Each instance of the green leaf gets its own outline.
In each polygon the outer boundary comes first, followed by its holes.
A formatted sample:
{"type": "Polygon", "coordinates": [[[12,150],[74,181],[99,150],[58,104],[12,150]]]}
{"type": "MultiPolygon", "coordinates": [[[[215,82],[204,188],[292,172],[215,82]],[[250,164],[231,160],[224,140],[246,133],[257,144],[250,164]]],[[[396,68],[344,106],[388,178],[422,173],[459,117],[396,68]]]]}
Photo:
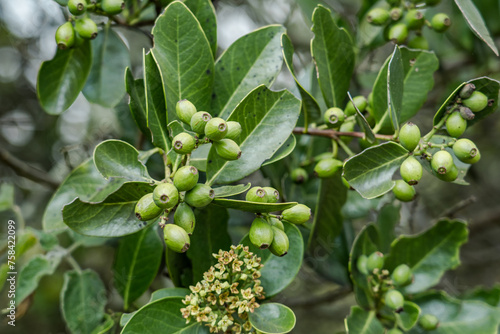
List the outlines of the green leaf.
{"type": "Polygon", "coordinates": [[[58,115],[70,107],[76,99],[83,88],[89,74],[92,62],[92,54],[90,41],[86,41],[78,47],[65,50],[58,49],[55,57],[51,60],[43,62],[38,73],[37,84],[37,95],[41,105],[46,112],[52,115],[58,115]]]}
{"type": "Polygon", "coordinates": [[[247,191],[251,186],[252,185],[249,183],[245,184],[236,185],[232,186],[225,186],[214,188],[215,196],[217,198],[225,197],[229,197],[237,195],[247,191]]]}
{"type": "Polygon", "coordinates": [[[254,328],[263,333],[275,334],[288,333],[292,331],[295,326],[296,318],[292,310],[283,304],[275,303],[266,303],[255,309],[254,313],[249,313],[248,319],[254,328]]]}
{"type": "Polygon", "coordinates": [[[61,250],[52,251],[44,255],[37,255],[30,259],[21,269],[17,278],[16,303],[18,305],[32,293],[36,290],[41,279],[45,276],[53,274],[58,266],[64,254],[61,250]]]}
{"type": "Polygon", "coordinates": [[[227,250],[231,247],[231,239],[227,231],[227,225],[229,217],[226,209],[215,206],[208,206],[202,209],[195,209],[196,227],[191,237],[191,245],[189,249],[186,253],[192,264],[193,276],[193,281],[196,282],[203,280],[203,273],[207,271],[213,265],[217,264],[217,259],[214,258],[212,254],[217,253],[220,249],[227,250]]]}
{"type": "MultiPolygon", "coordinates": [[[[494,308],[484,303],[476,301],[461,301],[450,297],[443,292],[431,292],[415,299],[414,302],[419,305],[422,310],[422,314],[434,314],[439,320],[439,327],[431,332],[434,334],[497,334],[500,321],[500,313],[498,308],[494,308]]],[[[408,333],[412,334],[429,333],[419,327],[415,327],[408,333]]]]}
{"type": "Polygon", "coordinates": [[[500,307],[500,285],[496,284],[490,289],[483,287],[478,287],[471,291],[466,292],[460,299],[467,300],[474,300],[483,302],[495,307],[500,307]]]}
{"type": "Polygon", "coordinates": [[[266,166],[274,163],[283,159],[292,153],[296,145],[296,139],[294,135],[292,134],[281,146],[274,154],[270,159],[265,161],[262,165],[262,166],[266,166]]]}
{"type": "Polygon", "coordinates": [[[212,147],[208,156],[207,165],[207,184],[226,184],[239,180],[260,168],[263,162],[272,157],[288,138],[292,132],[297,120],[300,110],[300,101],[289,92],[285,90],[274,92],[263,86],[259,86],[249,93],[228,118],[228,121],[238,121],[242,127],[242,132],[237,140],[242,152],[241,159],[230,161],[220,158],[212,147]]]}
{"type": "Polygon", "coordinates": [[[115,323],[113,319],[109,314],[105,314],[104,317],[104,322],[99,325],[92,331],[92,334],[103,334],[110,333],[115,324],[115,323]]]}
{"type": "Polygon", "coordinates": [[[358,109],[354,102],[350,93],[351,92],[347,92],[348,97],[350,101],[354,107],[356,111],[356,115],[355,116],[356,122],[364,132],[366,140],[370,143],[374,143],[376,140],[375,134],[373,132],[368,122],[361,111],[358,109]]]}
{"type": "Polygon", "coordinates": [[[396,314],[396,320],[400,328],[406,331],[408,331],[416,325],[420,315],[421,311],[420,307],[416,304],[412,302],[405,301],[403,307],[403,311],[396,314]]]}
{"type": "Polygon", "coordinates": [[[391,271],[400,264],[407,264],[411,269],[414,275],[414,282],[407,286],[400,289],[406,294],[421,292],[437,284],[446,270],[455,268],[460,264],[459,255],[459,247],[467,241],[468,233],[466,223],[459,221],[440,220],[431,228],[418,235],[410,236],[401,236],[393,242],[390,253],[385,260],[385,268],[391,271]]]}
{"type": "Polygon", "coordinates": [[[293,64],[293,60],[294,48],[292,43],[287,34],[283,34],[281,38],[281,44],[282,44],[284,60],[287,67],[294,79],[299,92],[302,99],[302,111],[304,116],[304,120],[305,124],[309,124],[311,122],[315,122],[321,118],[321,110],[317,102],[313,96],[300,84],[296,76],[293,64]]]}
{"type": "Polygon", "coordinates": [[[207,158],[210,151],[210,149],[212,145],[210,144],[204,144],[206,145],[201,145],[191,153],[191,157],[190,164],[194,166],[200,171],[206,172],[207,166],[207,158]]]}
{"type": "Polygon", "coordinates": [[[139,152],[131,145],[123,141],[111,139],[102,142],[98,145],[95,148],[93,156],[96,167],[103,177],[107,179],[111,177],[120,177],[132,181],[143,181],[150,182],[152,180],[148,173],[146,166],[142,162],[138,160],[139,152]]]}
{"type": "Polygon", "coordinates": [[[480,13],[474,4],[472,0],[455,0],[455,3],[462,13],[466,21],[470,28],[477,37],[485,42],[495,54],[495,55],[499,56],[499,53],[494,41],[491,36],[482,17],[480,13]]]}
{"type": "Polygon", "coordinates": [[[396,45],[393,53],[389,62],[387,75],[388,75],[387,82],[388,80],[388,108],[390,111],[390,116],[392,123],[393,127],[397,132],[399,129],[399,116],[402,110],[404,89],[404,79],[405,79],[403,63],[401,52],[399,47],[396,45]]]}
{"type": "Polygon", "coordinates": [[[186,254],[187,253],[177,253],[171,250],[167,247],[165,247],[165,258],[168,271],[169,277],[172,281],[176,287],[188,287],[195,284],[193,280],[192,266],[190,261],[186,254]]]}
{"type": "Polygon", "coordinates": [[[262,250],[255,246],[251,243],[248,234],[239,243],[249,247],[252,252],[262,259],[261,263],[265,266],[261,270],[262,275],[260,279],[266,296],[268,298],[273,296],[284,290],[295,278],[298,273],[301,266],[304,252],[304,244],[302,235],[296,226],[287,222],[282,222],[285,228],[285,232],[289,240],[290,247],[287,254],[281,258],[274,255],[267,249],[262,250]]]}
{"type": "Polygon", "coordinates": [[[311,52],[317,68],[319,82],[327,107],[337,107],[342,108],[349,86],[354,69],[355,56],[352,39],[344,28],[338,28],[333,19],[330,10],[320,5],[314,11],[312,19],[313,23],[312,29],[314,36],[311,42],[311,52]]]}
{"type": "Polygon", "coordinates": [[[123,298],[124,302],[124,309],[127,310],[130,304],[142,295],[149,287],[156,275],[160,266],[163,250],[163,243],[157,231],[156,225],[154,225],[121,239],[116,253],[115,262],[113,267],[114,277],[114,284],[117,290],[123,298]]]}
{"type": "Polygon", "coordinates": [[[210,0],[184,0],[184,4],[188,7],[197,19],[201,26],[210,45],[212,52],[213,56],[215,57],[217,50],[217,22],[216,13],[213,5],[210,0]]]}
{"type": "Polygon", "coordinates": [[[214,95],[212,101],[211,113],[220,117],[226,119],[237,106],[245,97],[249,93],[256,87],[264,84],[270,86],[274,81],[278,75],[281,69],[283,60],[280,43],[281,35],[285,32],[285,28],[279,24],[261,28],[240,38],[236,41],[220,56],[215,65],[214,95]]]}
{"type": "Polygon", "coordinates": [[[377,318],[375,311],[368,311],[361,308],[357,306],[352,306],[350,315],[346,319],[346,331],[350,334],[383,334],[386,332],[384,328],[377,318]]]}
{"type": "Polygon", "coordinates": [[[127,47],[123,41],[115,31],[106,25],[103,30],[99,32],[95,40],[92,41],[92,66],[86,83],[83,89],[83,93],[89,102],[95,103],[107,107],[112,107],[119,103],[125,93],[125,88],[123,78],[124,69],[130,65],[130,56],[127,47]]]}
{"type": "Polygon", "coordinates": [[[99,202],[85,202],[78,198],[63,207],[63,219],[65,224],[78,233],[89,236],[110,237],[116,237],[123,236],[134,233],[156,222],[157,218],[149,221],[139,221],[135,215],[135,208],[137,201],[145,195],[153,192],[154,187],[147,183],[141,182],[126,182],[119,189],[109,195],[103,200],[99,202]]]}
{"type": "MultiPolygon", "coordinates": [[[[143,54],[143,58],[145,85],[147,125],[151,132],[152,141],[155,146],[160,148],[165,152],[169,152],[169,143],[167,126],[169,115],[167,115],[165,97],[160,73],[157,65],[151,53],[143,54]]],[[[174,115],[175,118],[175,110],[170,110],[174,115]]]]}
{"type": "MultiPolygon", "coordinates": [[[[154,41],[153,56],[160,70],[167,103],[167,108],[170,117],[175,109],[175,105],[179,100],[187,99],[193,103],[198,110],[209,110],[214,76],[214,61],[211,48],[199,22],[187,7],[181,2],[176,1],[171,3],[157,19],[153,29],[154,41]]],[[[178,118],[171,118],[170,121],[178,118]]]]}
{"type": "Polygon", "coordinates": [[[335,240],[341,236],[343,229],[343,218],[341,210],[347,199],[347,188],[342,184],[340,171],[331,178],[321,179],[317,198],[313,224],[309,238],[308,247],[308,253],[318,257],[329,264],[325,266],[314,266],[316,270],[326,277],[342,285],[350,284],[348,269],[349,252],[344,243],[335,242],[335,240]]]}
{"type": "Polygon", "coordinates": [[[179,310],[185,306],[182,302],[182,298],[178,297],[167,297],[148,304],[144,306],[135,313],[122,330],[121,334],[155,334],[159,333],[168,334],[209,334],[209,328],[193,320],[188,325],[179,310]]]}
{"type": "Polygon", "coordinates": [[[11,209],[14,205],[14,188],[13,184],[7,183],[1,183],[0,186],[0,212],[5,211],[11,209]]]}
{"type": "Polygon", "coordinates": [[[236,209],[242,211],[257,213],[265,213],[281,211],[295,206],[298,202],[274,203],[262,203],[239,200],[226,199],[220,198],[215,198],[212,203],[217,206],[219,206],[231,209],[236,209]]]}
{"type": "Polygon", "coordinates": [[[125,84],[126,90],[130,97],[129,102],[129,108],[131,112],[133,118],[135,122],[141,131],[148,140],[151,141],[151,132],[147,126],[147,119],[145,89],[144,79],[138,79],[134,80],[134,78],[130,68],[127,67],[125,73],[125,84]]]}
{"type": "Polygon", "coordinates": [[[69,330],[73,333],[91,333],[102,321],[105,315],[104,309],[107,302],[106,291],[105,287],[98,274],[92,270],[88,269],[83,271],[69,271],[64,274],[64,282],[60,297],[62,314],[69,330]]]}
{"type": "Polygon", "coordinates": [[[379,248],[382,253],[388,253],[390,250],[391,244],[396,237],[395,231],[395,227],[400,221],[401,216],[400,213],[401,209],[401,205],[395,205],[390,203],[385,205],[380,209],[377,218],[376,225],[379,232],[379,248]]]}
{"type": "Polygon", "coordinates": [[[386,142],[379,145],[371,147],[356,155],[350,158],[345,162],[343,175],[351,186],[365,198],[370,199],[377,197],[386,193],[394,187],[394,182],[391,177],[408,155],[408,151],[400,145],[394,142],[386,142]]]}

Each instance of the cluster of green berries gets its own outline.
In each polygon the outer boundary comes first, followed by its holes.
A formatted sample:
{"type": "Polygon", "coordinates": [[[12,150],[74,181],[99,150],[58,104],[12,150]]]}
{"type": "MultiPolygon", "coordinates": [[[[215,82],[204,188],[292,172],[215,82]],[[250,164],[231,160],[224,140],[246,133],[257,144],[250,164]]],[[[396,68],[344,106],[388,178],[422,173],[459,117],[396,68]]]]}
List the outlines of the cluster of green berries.
{"type": "MultiPolygon", "coordinates": [[[[412,283],[415,278],[410,268],[405,264],[398,265],[391,273],[386,269],[384,269],[384,255],[380,252],[375,252],[367,256],[362,254],[357,260],[356,265],[359,272],[368,277],[368,281],[370,285],[372,296],[377,301],[376,305],[386,308],[394,312],[399,313],[403,312],[405,299],[403,295],[398,289],[412,283]]],[[[422,328],[429,331],[437,328],[439,321],[434,315],[426,314],[419,319],[419,323],[422,328]]],[[[387,332],[393,334],[398,334],[403,333],[396,326],[387,332]]]]}
{"type": "MultiPolygon", "coordinates": [[[[298,204],[288,209],[284,210],[280,216],[276,216],[267,214],[258,214],[252,223],[249,233],[249,238],[253,245],[261,249],[269,249],[271,253],[277,256],[283,256],[288,253],[289,245],[289,240],[284,228],[282,220],[295,224],[303,224],[309,220],[311,216],[311,209],[302,204],[298,204]]],[[[246,200],[251,202],[266,203],[276,203],[279,199],[279,192],[275,189],[271,187],[253,187],[246,193],[246,200]]]]}
{"type": "Polygon", "coordinates": [[[90,3],[86,0],[68,0],[67,7],[70,13],[75,16],[83,16],[79,18],[72,18],[67,22],[58,27],[55,35],[56,43],[60,49],[65,49],[78,46],[82,44],[85,39],[94,39],[98,33],[98,29],[96,24],[86,13],[91,11],[97,14],[106,15],[114,15],[119,14],[123,9],[126,3],[122,0],[101,0],[97,2],[94,1],[90,3]]]}
{"type": "MultiPolygon", "coordinates": [[[[451,21],[447,14],[441,13],[436,14],[428,21],[424,16],[423,7],[415,8],[415,4],[423,1],[410,1],[409,3],[399,0],[387,0],[388,5],[392,8],[381,7],[375,8],[367,13],[366,19],[370,24],[378,26],[385,26],[384,35],[385,39],[393,42],[397,44],[403,44],[408,38],[411,31],[415,31],[415,36],[408,41],[408,46],[412,48],[423,49],[428,49],[428,42],[422,35],[422,27],[427,26],[437,32],[441,33],[447,30],[451,24],[451,21]]],[[[425,7],[436,6],[441,0],[426,0],[425,7]]]]}
{"type": "Polygon", "coordinates": [[[218,117],[212,117],[208,112],[202,111],[197,111],[196,107],[189,100],[182,100],[177,102],[176,107],[176,113],[180,120],[191,127],[192,130],[197,134],[196,138],[186,132],[182,132],[173,138],[173,148],[176,153],[183,154],[189,154],[196,146],[199,143],[198,136],[205,136],[205,142],[212,142],[216,152],[220,157],[226,160],[236,160],[240,158],[242,153],[240,148],[236,142],[242,132],[242,128],[239,122],[231,121],[226,121],[218,117]]]}
{"type": "Polygon", "coordinates": [[[166,244],[171,250],[181,253],[187,251],[190,246],[190,236],[193,232],[195,227],[195,215],[193,209],[203,207],[211,203],[215,195],[214,190],[206,184],[198,183],[199,175],[198,170],[193,166],[183,166],[176,171],[171,178],[156,186],[153,192],[143,196],[137,203],[135,209],[135,214],[138,219],[143,221],[147,221],[158,218],[162,214],[162,220],[161,225],[164,230],[164,237],[166,244]],[[172,211],[174,211],[174,224],[165,224],[168,215],[172,211]]]}
{"type": "Polygon", "coordinates": [[[248,320],[248,314],[254,312],[255,308],[259,307],[257,300],[264,299],[264,290],[259,279],[261,275],[260,271],[263,266],[261,259],[249,251],[248,247],[238,246],[232,246],[228,252],[220,250],[218,254],[212,254],[218,260],[217,264],[204,273],[204,279],[194,286],[190,286],[191,293],[182,301],[186,307],[180,310],[187,323],[195,320],[209,327],[211,333],[228,332],[237,334],[244,333],[255,333],[254,329],[248,320]]]}

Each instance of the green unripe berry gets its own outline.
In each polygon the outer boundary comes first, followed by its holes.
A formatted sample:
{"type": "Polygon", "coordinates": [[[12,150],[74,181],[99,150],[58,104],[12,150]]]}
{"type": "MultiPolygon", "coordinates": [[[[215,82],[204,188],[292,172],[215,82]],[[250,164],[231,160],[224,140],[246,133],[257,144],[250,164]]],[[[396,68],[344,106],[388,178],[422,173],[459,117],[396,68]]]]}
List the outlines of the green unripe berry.
{"type": "Polygon", "coordinates": [[[164,228],[164,239],[166,244],[168,248],[178,253],[184,253],[189,249],[190,245],[190,239],[188,233],[181,227],[177,225],[173,224],[167,224],[164,228]]]}
{"type": "MultiPolygon", "coordinates": [[[[339,131],[344,132],[350,132],[354,131],[355,123],[354,121],[348,121],[350,122],[345,122],[340,126],[339,131]]],[[[353,137],[349,136],[340,136],[340,138],[344,143],[348,144],[352,141],[353,137]]]]}
{"type": "Polygon", "coordinates": [[[368,22],[374,25],[384,25],[388,22],[390,18],[390,14],[389,13],[386,9],[382,8],[374,8],[368,12],[367,17],[366,17],[368,22]]]}
{"type": "Polygon", "coordinates": [[[101,7],[107,14],[111,15],[115,15],[121,13],[125,6],[125,2],[122,0],[102,0],[101,3],[101,7]]]}
{"type": "Polygon", "coordinates": [[[402,333],[399,329],[395,328],[392,328],[394,329],[390,329],[387,333],[388,334],[403,334],[403,331],[402,333]]]}
{"type": "Polygon", "coordinates": [[[264,189],[266,193],[267,203],[275,203],[279,201],[280,196],[278,190],[274,189],[276,188],[269,187],[265,187],[262,189],[264,189]]]}
{"type": "Polygon", "coordinates": [[[307,182],[308,178],[308,174],[306,170],[302,168],[295,168],[291,173],[291,177],[293,181],[294,182],[299,184],[305,182],[307,182]]]}
{"type": "Polygon", "coordinates": [[[408,30],[407,26],[403,23],[398,23],[391,27],[388,32],[388,39],[393,42],[397,44],[401,44],[405,41],[408,36],[408,30]]]}
{"type": "Polygon", "coordinates": [[[164,210],[156,205],[153,199],[153,192],[143,196],[137,203],[135,209],[135,214],[138,219],[142,221],[147,221],[158,217],[164,210]]]}
{"type": "Polygon", "coordinates": [[[403,13],[403,10],[401,8],[397,7],[390,9],[390,16],[393,21],[397,21],[398,20],[402,17],[403,13]]]}
{"type": "Polygon", "coordinates": [[[425,21],[423,13],[421,11],[414,9],[410,9],[406,14],[404,18],[404,20],[407,25],[408,29],[413,30],[419,29],[424,25],[425,21]]]}
{"type": "Polygon", "coordinates": [[[421,136],[420,130],[418,126],[411,122],[407,122],[400,130],[399,135],[399,140],[402,146],[411,152],[415,150],[419,143],[421,136]]]}
{"type": "Polygon", "coordinates": [[[389,290],[389,291],[385,293],[384,297],[385,303],[385,305],[392,309],[397,311],[398,310],[402,309],[402,308],[404,304],[404,298],[402,294],[399,291],[395,290],[389,290]]]}
{"type": "Polygon", "coordinates": [[[195,147],[196,143],[196,141],[194,137],[189,134],[185,132],[182,132],[174,137],[173,140],[173,148],[176,153],[181,154],[188,154],[192,152],[195,147]]]}
{"type": "Polygon", "coordinates": [[[235,121],[228,121],[227,124],[228,131],[225,137],[226,138],[234,140],[238,139],[240,135],[242,132],[242,128],[240,123],[235,121]]]}
{"type": "Polygon", "coordinates": [[[269,248],[272,254],[281,257],[285,256],[288,252],[289,246],[289,240],[285,232],[282,230],[274,226],[270,226],[272,227],[273,235],[273,240],[269,248]]]}
{"type": "Polygon", "coordinates": [[[212,117],[209,113],[202,111],[198,112],[197,112],[191,117],[190,122],[190,126],[193,131],[200,135],[204,134],[205,127],[208,121],[210,121],[212,117]]]}
{"type": "Polygon", "coordinates": [[[413,275],[411,269],[405,264],[401,264],[394,269],[391,276],[392,280],[396,286],[403,286],[407,285],[412,282],[413,275]]]}
{"type": "Polygon", "coordinates": [[[294,224],[303,224],[309,220],[311,216],[311,209],[305,205],[301,204],[297,204],[291,208],[287,209],[282,212],[283,219],[294,224]]]}
{"type": "Polygon", "coordinates": [[[169,183],[161,183],[154,189],[153,194],[153,200],[157,206],[163,209],[169,209],[174,207],[178,203],[179,199],[179,195],[178,190],[173,184],[169,183]]]}
{"type": "Polygon", "coordinates": [[[431,20],[431,28],[438,32],[443,32],[447,30],[451,24],[451,21],[447,14],[441,13],[437,13],[439,14],[434,15],[432,19],[431,20]]]}
{"type": "Polygon", "coordinates": [[[213,146],[214,146],[217,153],[220,157],[226,160],[236,160],[240,158],[242,153],[241,149],[240,148],[236,142],[231,139],[225,138],[218,141],[213,142],[213,146]]]}
{"type": "Polygon", "coordinates": [[[72,47],[75,43],[75,32],[73,26],[71,22],[67,22],[58,27],[58,28],[55,34],[55,37],[58,48],[63,50],[72,47]]]}
{"type": "Polygon", "coordinates": [[[401,201],[406,202],[412,201],[415,198],[416,192],[413,186],[409,185],[409,184],[402,180],[395,180],[395,185],[392,190],[396,198],[401,201]]]}
{"type": "Polygon", "coordinates": [[[453,112],[448,118],[446,121],[446,128],[449,135],[456,138],[461,136],[465,131],[467,127],[467,121],[461,116],[460,112],[453,112]]]}
{"type": "Polygon", "coordinates": [[[87,4],[86,1],[87,0],[69,0],[67,6],[70,13],[77,16],[82,14],[85,13],[87,4]]]}
{"type": "Polygon", "coordinates": [[[174,223],[182,228],[190,235],[193,233],[195,226],[195,215],[192,209],[188,204],[184,203],[180,203],[177,207],[174,214],[174,223]]]}
{"type": "Polygon", "coordinates": [[[178,191],[188,191],[192,189],[198,182],[199,178],[199,173],[196,167],[192,166],[183,166],[177,170],[173,178],[173,182],[178,191]]]}
{"type": "Polygon", "coordinates": [[[319,161],[316,165],[314,169],[315,173],[321,178],[327,178],[332,176],[343,166],[343,162],[339,160],[332,158],[326,158],[328,159],[323,159],[319,161]]]}
{"type": "Polygon", "coordinates": [[[367,262],[368,258],[367,256],[363,254],[362,256],[361,254],[356,263],[358,271],[365,275],[368,275],[369,273],[368,269],[367,268],[367,262]]]}
{"type": "Polygon", "coordinates": [[[458,176],[459,172],[458,167],[457,169],[456,165],[453,165],[450,170],[449,170],[444,174],[434,174],[441,180],[447,182],[452,182],[456,180],[458,176]]]}
{"type": "Polygon", "coordinates": [[[325,111],[324,116],[324,121],[326,125],[330,128],[337,128],[341,126],[345,119],[345,115],[343,111],[339,108],[330,108],[325,111]]]}
{"type": "Polygon", "coordinates": [[[477,147],[474,142],[468,139],[464,138],[457,140],[453,146],[453,151],[455,155],[460,161],[471,164],[479,161],[480,153],[477,147]]]}
{"type": "Polygon", "coordinates": [[[264,188],[260,187],[252,187],[246,194],[246,201],[263,203],[267,203],[267,194],[264,188]]]}
{"type": "Polygon", "coordinates": [[[216,117],[207,122],[205,129],[205,134],[210,140],[215,141],[219,141],[225,137],[228,131],[227,123],[221,118],[216,117]]]}
{"type": "Polygon", "coordinates": [[[92,39],[96,38],[98,33],[98,29],[96,24],[92,19],[88,18],[82,18],[75,21],[75,31],[84,39],[92,39]]]}
{"type": "Polygon", "coordinates": [[[434,172],[438,173],[439,174],[444,174],[454,166],[453,159],[453,158],[450,153],[444,150],[440,150],[433,155],[431,161],[431,166],[434,172]]]}
{"type": "Polygon", "coordinates": [[[424,330],[429,331],[435,330],[438,327],[439,323],[439,319],[435,316],[431,314],[425,314],[421,316],[419,320],[419,324],[424,330]]]}
{"type": "Polygon", "coordinates": [[[410,48],[423,50],[427,50],[429,49],[429,45],[427,39],[423,36],[415,36],[415,37],[411,39],[408,43],[408,47],[410,48]]]}
{"type": "Polygon", "coordinates": [[[414,185],[418,183],[422,176],[423,170],[421,165],[416,158],[410,156],[400,165],[400,172],[402,179],[410,185],[414,185]]]}
{"type": "Polygon", "coordinates": [[[474,91],[469,98],[461,100],[463,101],[461,102],[473,112],[477,112],[481,111],[487,107],[488,103],[488,99],[486,95],[481,92],[477,91],[474,91]]]}
{"type": "Polygon", "coordinates": [[[460,98],[463,99],[468,99],[476,89],[475,85],[471,83],[468,83],[464,85],[459,94],[460,98]]]}
{"type": "Polygon", "coordinates": [[[178,101],[176,104],[176,114],[181,121],[187,124],[190,124],[191,118],[196,114],[197,110],[193,103],[192,103],[186,99],[185,99],[178,101]]]}
{"type": "Polygon", "coordinates": [[[363,96],[357,96],[353,98],[354,104],[353,106],[352,100],[348,102],[344,111],[345,116],[351,116],[356,114],[356,110],[354,107],[355,105],[360,112],[364,112],[367,106],[367,101],[365,97],[363,96]]]}
{"type": "Polygon", "coordinates": [[[211,203],[215,196],[214,190],[209,186],[205,184],[198,183],[195,187],[186,193],[185,196],[184,201],[192,207],[198,208],[203,207],[211,203]]]}
{"type": "Polygon", "coordinates": [[[249,233],[249,238],[253,245],[254,245],[260,249],[265,249],[269,247],[273,241],[274,235],[272,227],[263,217],[256,217],[252,223],[249,233]]]}
{"type": "Polygon", "coordinates": [[[384,255],[380,252],[377,251],[369,255],[367,259],[366,267],[369,273],[371,273],[376,269],[382,269],[382,268],[384,264],[384,255]]]}
{"type": "Polygon", "coordinates": [[[282,221],[277,218],[273,217],[269,217],[268,220],[271,226],[275,227],[283,231],[284,231],[284,226],[282,222],[282,221]]]}

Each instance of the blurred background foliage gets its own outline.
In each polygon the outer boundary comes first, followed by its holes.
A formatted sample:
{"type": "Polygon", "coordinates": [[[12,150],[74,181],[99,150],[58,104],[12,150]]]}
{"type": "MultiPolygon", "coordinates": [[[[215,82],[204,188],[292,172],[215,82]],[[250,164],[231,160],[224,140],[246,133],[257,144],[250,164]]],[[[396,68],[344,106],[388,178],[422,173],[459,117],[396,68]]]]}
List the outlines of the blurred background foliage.
{"type": "MultiPolygon", "coordinates": [[[[14,206],[0,213],[0,240],[4,243],[8,219],[13,219],[35,229],[40,229],[44,209],[56,187],[73,168],[92,155],[94,146],[107,138],[119,138],[136,145],[139,139],[139,133],[129,113],[127,96],[115,108],[109,109],[90,103],[81,95],[67,111],[59,116],[50,116],[41,109],[36,96],[36,78],[41,62],[52,58],[56,50],[54,35],[56,28],[65,21],[65,10],[54,0],[0,0],[0,183],[0,203],[11,195],[9,184],[14,186],[14,206]]],[[[401,224],[397,227],[399,232],[415,233],[429,226],[434,219],[444,214],[468,220],[470,227],[470,241],[461,250],[462,266],[446,275],[439,286],[455,297],[473,286],[482,285],[489,287],[500,281],[500,172],[500,115],[496,113],[466,132],[482,151],[482,161],[471,168],[468,178],[470,185],[466,187],[442,182],[430,177],[424,177],[418,187],[419,197],[415,202],[403,204],[401,224]]],[[[349,30],[352,36],[359,36],[357,16],[363,1],[343,0],[316,1],[310,0],[213,0],[217,13],[219,54],[237,38],[261,26],[278,23],[285,26],[295,48],[294,65],[299,79],[308,87],[312,64],[310,57],[311,24],[310,17],[315,6],[320,3],[330,7],[338,16],[339,24],[349,30]]],[[[432,127],[432,117],[443,101],[461,82],[485,75],[500,80],[500,61],[484,44],[471,33],[463,18],[451,1],[444,1],[435,11],[449,13],[454,23],[446,34],[429,33],[427,37],[432,50],[438,55],[440,66],[434,78],[435,84],[424,107],[413,120],[422,130],[432,127]]],[[[343,330],[343,319],[349,312],[349,306],[355,304],[353,296],[315,273],[312,268],[321,258],[306,258],[302,269],[296,279],[276,300],[293,307],[298,319],[294,333],[332,333],[343,330]]],[[[42,279],[40,289],[19,310],[15,329],[0,322],[0,332],[32,333],[62,333],[66,332],[59,309],[59,293],[62,283],[62,272],[68,268],[64,263],[56,274],[42,279]]],[[[355,78],[351,85],[351,92],[367,96],[381,65],[394,48],[390,43],[358,55],[355,78]]],[[[105,244],[80,249],[74,254],[82,268],[92,268],[99,273],[108,287],[112,287],[112,262],[117,240],[108,240],[105,244]]],[[[133,73],[141,74],[142,48],[151,48],[151,40],[148,36],[151,26],[136,28],[118,26],[116,30],[128,42],[133,73]]],[[[500,1],[475,0],[497,45],[500,38],[500,1]]],[[[230,230],[235,242],[243,235],[253,215],[231,213],[230,230]]],[[[369,211],[365,217],[352,219],[358,228],[376,217],[370,211],[376,204],[364,201],[344,210],[355,211],[362,207],[369,211]]],[[[285,67],[272,89],[287,88],[297,94],[293,79],[285,67]]],[[[119,309],[122,303],[117,293],[110,289],[110,308],[119,309]]],[[[159,275],[152,288],[171,285],[165,275],[159,275]]],[[[37,253],[37,245],[20,258],[16,264],[18,268],[33,254],[37,253]]],[[[248,179],[263,185],[267,182],[262,173],[257,172],[248,179]]],[[[0,295],[0,305],[6,305],[7,298],[5,288],[0,295]]],[[[290,198],[307,203],[316,200],[312,198],[290,198]]],[[[149,296],[143,296],[138,303],[145,303],[149,296]]]]}

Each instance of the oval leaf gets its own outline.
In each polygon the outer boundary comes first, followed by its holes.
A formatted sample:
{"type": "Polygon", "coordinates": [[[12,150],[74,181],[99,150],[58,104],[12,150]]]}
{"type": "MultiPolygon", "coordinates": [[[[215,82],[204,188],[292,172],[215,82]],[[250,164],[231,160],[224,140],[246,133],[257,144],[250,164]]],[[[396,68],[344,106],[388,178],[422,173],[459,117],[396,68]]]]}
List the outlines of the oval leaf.
{"type": "Polygon", "coordinates": [[[406,331],[408,331],[417,324],[421,311],[420,307],[416,304],[412,302],[405,301],[403,307],[403,311],[396,314],[396,320],[400,328],[406,331]]]}
{"type": "Polygon", "coordinates": [[[151,132],[147,126],[146,97],[145,98],[144,79],[134,79],[131,70],[127,66],[125,74],[125,84],[126,90],[129,95],[129,108],[131,112],[133,118],[135,122],[141,131],[148,140],[151,140],[151,132]]]}
{"type": "Polygon", "coordinates": [[[392,123],[393,127],[397,132],[399,129],[399,116],[402,110],[404,87],[404,73],[403,62],[401,53],[400,48],[396,45],[393,53],[389,62],[388,73],[387,72],[388,78],[387,77],[388,85],[388,108],[390,111],[390,116],[392,123]]]}
{"type": "Polygon", "coordinates": [[[210,45],[213,54],[215,58],[215,56],[217,49],[217,20],[215,10],[213,5],[210,0],[184,0],[184,4],[188,7],[195,16],[199,22],[210,45]]]}
{"type": "Polygon", "coordinates": [[[361,308],[357,306],[352,306],[350,315],[346,319],[346,329],[347,333],[352,334],[383,334],[386,332],[385,329],[377,318],[375,311],[368,311],[361,308]]]}
{"type": "Polygon", "coordinates": [[[271,334],[289,333],[295,327],[296,319],[295,315],[291,309],[284,305],[277,303],[269,303],[260,305],[253,313],[249,313],[249,320],[253,327],[262,333],[271,334]]]}
{"type": "Polygon", "coordinates": [[[257,213],[267,213],[271,212],[282,211],[292,207],[299,203],[295,202],[279,203],[262,203],[239,200],[226,199],[220,198],[215,198],[212,203],[217,206],[219,206],[231,209],[236,209],[242,211],[257,213]]]}
{"type": "Polygon", "coordinates": [[[242,184],[233,186],[225,186],[214,188],[215,197],[229,197],[237,195],[242,193],[246,191],[251,187],[251,183],[245,184],[247,185],[242,184]]]}
{"type": "Polygon", "coordinates": [[[283,159],[292,153],[296,145],[296,139],[294,135],[291,135],[282,145],[269,160],[265,161],[262,165],[262,166],[266,166],[274,163],[283,159]]]}

